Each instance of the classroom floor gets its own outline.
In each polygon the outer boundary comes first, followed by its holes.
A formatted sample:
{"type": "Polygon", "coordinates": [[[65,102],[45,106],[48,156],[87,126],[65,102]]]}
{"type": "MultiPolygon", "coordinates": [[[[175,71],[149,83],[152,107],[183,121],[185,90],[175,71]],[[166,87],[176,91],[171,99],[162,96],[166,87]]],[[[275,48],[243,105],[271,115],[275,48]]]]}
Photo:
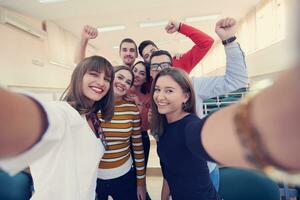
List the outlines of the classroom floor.
{"type": "Polygon", "coordinates": [[[151,146],[149,156],[148,166],[147,173],[147,186],[148,192],[152,200],[159,200],[160,198],[161,190],[163,179],[161,174],[159,160],[156,151],[156,143],[154,139],[150,136],[151,146]]]}

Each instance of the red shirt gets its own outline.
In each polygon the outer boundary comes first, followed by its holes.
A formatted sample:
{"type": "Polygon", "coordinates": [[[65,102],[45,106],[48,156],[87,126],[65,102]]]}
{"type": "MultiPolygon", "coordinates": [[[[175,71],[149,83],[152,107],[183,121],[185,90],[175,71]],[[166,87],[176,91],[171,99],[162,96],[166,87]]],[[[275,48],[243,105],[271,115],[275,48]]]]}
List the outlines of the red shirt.
{"type": "Polygon", "coordinates": [[[172,60],[172,65],[175,67],[180,68],[184,70],[188,73],[200,62],[210,49],[212,47],[214,40],[210,36],[199,30],[195,28],[185,24],[181,23],[180,29],[179,32],[184,35],[190,38],[195,44],[190,50],[180,56],[177,60],[174,56],[172,60]]]}

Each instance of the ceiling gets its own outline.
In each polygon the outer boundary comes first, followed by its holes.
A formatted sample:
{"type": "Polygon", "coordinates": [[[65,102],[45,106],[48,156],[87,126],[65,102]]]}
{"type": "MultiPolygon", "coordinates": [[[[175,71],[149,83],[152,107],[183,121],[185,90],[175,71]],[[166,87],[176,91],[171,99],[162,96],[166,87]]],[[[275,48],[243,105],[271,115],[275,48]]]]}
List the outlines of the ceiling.
{"type": "MultiPolygon", "coordinates": [[[[68,0],[61,2],[46,4],[42,4],[35,0],[0,0],[0,6],[2,6],[20,13],[29,16],[43,20],[51,20],[72,33],[79,37],[83,26],[87,24],[97,27],[100,26],[123,25],[127,26],[125,30],[119,31],[100,33],[99,37],[91,42],[97,48],[114,63],[119,62],[118,50],[113,46],[118,46],[120,41],[126,37],[133,38],[138,44],[145,39],[150,39],[156,42],[160,48],[168,50],[172,53],[178,53],[183,52],[191,48],[192,44],[189,40],[183,40],[182,34],[176,34],[170,35],[164,32],[163,27],[139,28],[139,22],[158,21],[172,19],[182,21],[187,17],[198,16],[213,15],[217,14],[221,17],[231,16],[239,20],[245,16],[261,0],[150,0],[129,0],[125,1],[119,0],[68,0]]],[[[188,23],[211,35],[216,39],[218,38],[214,32],[214,25],[217,19],[198,22],[188,23]]]]}

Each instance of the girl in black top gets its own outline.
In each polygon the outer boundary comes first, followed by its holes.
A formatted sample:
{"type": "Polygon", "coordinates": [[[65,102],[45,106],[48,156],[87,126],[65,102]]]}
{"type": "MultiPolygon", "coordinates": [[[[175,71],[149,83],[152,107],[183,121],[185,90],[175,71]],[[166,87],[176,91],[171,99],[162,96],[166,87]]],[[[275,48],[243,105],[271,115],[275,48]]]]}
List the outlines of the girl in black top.
{"type": "MultiPolygon", "coordinates": [[[[271,87],[249,100],[245,99],[243,103],[232,105],[212,114],[208,118],[200,120],[195,114],[195,97],[191,81],[186,73],[176,68],[165,68],[154,79],[151,94],[151,104],[152,108],[151,131],[158,141],[157,148],[160,159],[165,180],[163,184],[162,199],[167,199],[171,193],[173,200],[183,200],[220,199],[211,183],[205,160],[216,161],[225,165],[260,169],[272,177],[278,173],[270,173],[270,169],[294,173],[300,170],[300,157],[295,153],[299,151],[299,130],[300,104],[296,102],[300,97],[300,92],[299,88],[300,82],[299,76],[300,68],[289,71],[271,87]],[[272,98],[272,105],[268,100],[272,98]],[[284,103],[287,99],[290,103],[284,103]],[[285,146],[289,146],[288,151],[285,146]]],[[[295,177],[290,180],[297,184],[295,177]]]]}

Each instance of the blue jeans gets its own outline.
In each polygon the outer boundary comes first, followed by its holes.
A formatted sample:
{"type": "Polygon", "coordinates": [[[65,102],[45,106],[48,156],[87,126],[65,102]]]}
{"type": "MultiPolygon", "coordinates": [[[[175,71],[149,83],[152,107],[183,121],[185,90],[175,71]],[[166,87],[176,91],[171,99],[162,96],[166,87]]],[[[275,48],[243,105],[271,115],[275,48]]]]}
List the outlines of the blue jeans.
{"type": "Polygon", "coordinates": [[[135,170],[132,168],[131,170],[122,176],[117,178],[105,180],[101,179],[97,179],[97,186],[96,191],[98,200],[108,200],[108,196],[110,196],[115,200],[136,200],[137,198],[137,192],[136,177],[135,170]]]}
{"type": "Polygon", "coordinates": [[[219,177],[220,179],[219,173],[219,169],[217,165],[214,170],[210,173],[210,178],[217,192],[218,192],[219,188],[219,177]]]}

